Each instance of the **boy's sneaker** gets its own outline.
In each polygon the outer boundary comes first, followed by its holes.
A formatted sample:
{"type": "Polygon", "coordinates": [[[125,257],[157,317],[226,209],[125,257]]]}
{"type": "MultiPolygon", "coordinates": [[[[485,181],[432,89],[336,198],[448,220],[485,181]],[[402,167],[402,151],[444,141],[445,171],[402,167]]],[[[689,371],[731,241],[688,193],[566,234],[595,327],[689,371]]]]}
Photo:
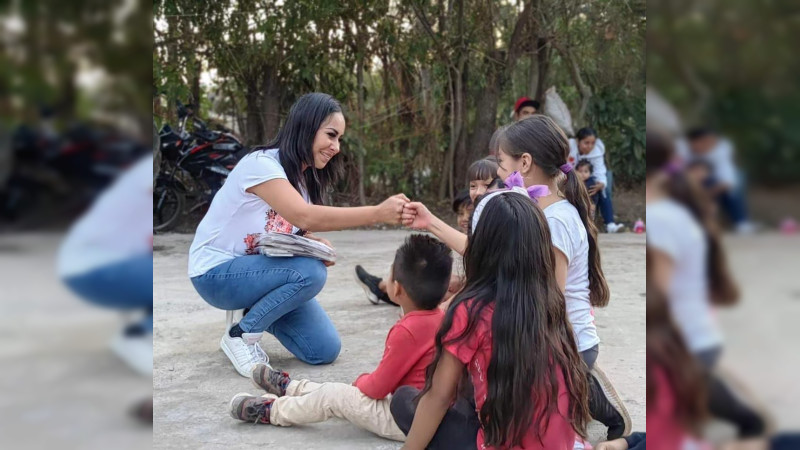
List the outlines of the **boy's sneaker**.
{"type": "Polygon", "coordinates": [[[612,222],[607,224],[606,225],[606,229],[607,233],[616,233],[620,231],[625,227],[624,224],[619,224],[612,222]]]}
{"type": "Polygon", "coordinates": [[[604,373],[596,363],[591,371],[590,382],[590,391],[589,400],[590,412],[593,418],[608,427],[607,436],[607,440],[613,440],[630,434],[631,428],[631,420],[628,412],[617,392],[604,373]]]}
{"type": "Polygon", "coordinates": [[[368,300],[373,304],[377,305],[382,301],[397,306],[399,306],[391,301],[387,293],[380,290],[379,285],[382,280],[381,278],[370,274],[361,266],[357,265],[355,269],[355,280],[360,284],[366,295],[368,300]]]}
{"type": "Polygon", "coordinates": [[[275,370],[265,364],[256,364],[252,369],[251,378],[254,384],[269,393],[281,397],[286,395],[286,389],[291,380],[287,372],[275,370]]]}
{"type": "Polygon", "coordinates": [[[223,351],[228,357],[239,374],[245,377],[249,377],[255,365],[259,363],[268,364],[269,360],[268,356],[260,346],[259,342],[264,332],[254,333],[243,333],[241,337],[231,337],[228,329],[221,339],[220,346],[223,351]]]}
{"type": "Polygon", "coordinates": [[[232,398],[230,402],[230,413],[233,418],[247,422],[256,423],[269,424],[271,407],[275,399],[273,396],[268,396],[256,397],[246,393],[239,393],[232,398]]]}
{"type": "Polygon", "coordinates": [[[145,376],[152,376],[153,370],[153,336],[152,332],[141,331],[132,327],[127,327],[118,334],[112,339],[111,346],[112,351],[130,367],[135,371],[145,376]]]}

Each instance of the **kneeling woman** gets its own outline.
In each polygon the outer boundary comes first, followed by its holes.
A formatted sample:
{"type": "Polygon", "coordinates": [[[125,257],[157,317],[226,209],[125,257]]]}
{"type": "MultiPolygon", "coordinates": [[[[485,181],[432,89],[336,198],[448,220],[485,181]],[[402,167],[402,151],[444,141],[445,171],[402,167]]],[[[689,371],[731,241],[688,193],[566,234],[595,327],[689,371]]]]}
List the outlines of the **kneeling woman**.
{"type": "Polygon", "coordinates": [[[329,231],[380,223],[399,223],[403,206],[409,200],[400,193],[375,206],[344,208],[321,206],[326,189],[334,185],[341,170],[340,142],[345,130],[345,121],[340,104],[328,94],[312,93],[303,96],[294,104],[284,125],[275,139],[264,147],[256,148],[238,163],[212,202],[208,212],[199,225],[190,250],[189,275],[195,288],[202,298],[211,305],[224,310],[246,309],[244,317],[224,332],[220,345],[241,376],[249,376],[251,368],[258,362],[269,362],[259,343],[264,331],[273,335],[297,358],[309,364],[327,364],[337,359],[341,345],[339,336],[329,317],[315,298],[325,284],[327,272],[324,262],[306,257],[276,258],[258,254],[255,248],[257,233],[282,232],[300,234],[330,244],[311,235],[309,231],[329,231]]]}

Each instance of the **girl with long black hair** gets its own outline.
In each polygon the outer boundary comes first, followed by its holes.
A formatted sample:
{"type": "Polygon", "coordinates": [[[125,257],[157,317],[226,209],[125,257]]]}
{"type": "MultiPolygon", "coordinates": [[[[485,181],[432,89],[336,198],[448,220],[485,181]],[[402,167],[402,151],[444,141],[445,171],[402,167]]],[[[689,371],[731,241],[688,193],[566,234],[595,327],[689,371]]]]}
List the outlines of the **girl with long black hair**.
{"type": "MultiPolygon", "coordinates": [[[[586,371],[576,347],[564,306],[564,297],[556,282],[553,252],[546,217],[527,195],[514,190],[504,190],[487,194],[477,205],[472,219],[471,232],[464,256],[466,284],[453,301],[437,334],[435,359],[429,367],[426,384],[414,413],[409,390],[398,391],[392,401],[392,412],[401,429],[407,428],[409,416],[414,416],[404,449],[422,449],[431,444],[431,448],[456,448],[442,445],[444,440],[461,438],[438,435],[436,443],[430,443],[437,431],[447,413],[463,374],[467,371],[472,384],[480,426],[475,443],[480,448],[572,449],[577,435],[584,436],[589,417],[586,371]]],[[[447,420],[457,420],[451,413],[447,420]]]]}
{"type": "Polygon", "coordinates": [[[259,344],[264,331],[271,333],[299,359],[310,364],[325,364],[335,360],[341,348],[340,338],[330,319],[315,298],[325,284],[327,274],[326,265],[318,260],[304,257],[276,258],[258,254],[255,249],[257,234],[263,232],[281,232],[298,234],[330,244],[308,232],[337,230],[379,223],[399,224],[403,206],[409,200],[400,193],[375,206],[345,208],[322,206],[328,189],[335,185],[341,171],[340,141],[345,131],[345,121],[340,104],[329,94],[313,93],[302,96],[292,107],[285,123],[273,141],[252,151],[239,162],[213,200],[206,215],[198,226],[189,254],[189,276],[200,296],[211,305],[224,310],[246,309],[245,317],[224,332],[220,345],[240,375],[248,377],[256,363],[268,363],[268,357],[259,344]]]}

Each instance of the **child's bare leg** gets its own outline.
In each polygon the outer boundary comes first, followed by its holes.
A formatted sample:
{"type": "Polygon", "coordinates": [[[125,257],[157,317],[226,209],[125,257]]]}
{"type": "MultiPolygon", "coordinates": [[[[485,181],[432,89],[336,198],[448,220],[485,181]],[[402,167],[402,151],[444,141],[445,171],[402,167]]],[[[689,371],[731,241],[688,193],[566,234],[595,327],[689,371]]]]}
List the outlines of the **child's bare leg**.
{"type": "Polygon", "coordinates": [[[385,293],[387,292],[387,282],[383,278],[379,283],[379,285],[378,286],[381,291],[385,293]]]}
{"type": "MultiPolygon", "coordinates": [[[[334,417],[345,419],[357,426],[385,438],[404,442],[405,436],[395,423],[390,410],[391,396],[381,400],[371,399],[362,393],[357,387],[342,383],[324,383],[320,384],[307,382],[305,388],[316,385],[316,389],[299,396],[288,396],[289,388],[286,396],[276,399],[271,407],[270,416],[270,424],[285,426],[298,425],[322,422],[334,417]]],[[[297,382],[296,389],[300,389],[301,382],[297,382]]]]}

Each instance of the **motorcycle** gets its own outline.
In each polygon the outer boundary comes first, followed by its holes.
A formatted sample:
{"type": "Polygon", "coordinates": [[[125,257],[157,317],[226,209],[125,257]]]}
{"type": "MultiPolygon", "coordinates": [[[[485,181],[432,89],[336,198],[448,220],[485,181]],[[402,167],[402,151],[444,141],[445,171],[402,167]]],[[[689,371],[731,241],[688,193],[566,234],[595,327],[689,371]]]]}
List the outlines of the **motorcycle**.
{"type": "Polygon", "coordinates": [[[205,122],[192,116],[193,132],[189,134],[185,129],[186,120],[193,115],[193,109],[190,104],[185,106],[178,102],[179,125],[177,131],[165,124],[160,134],[162,157],[162,169],[156,181],[153,207],[154,231],[165,231],[175,227],[181,217],[208,205],[227,178],[230,172],[246,150],[239,140],[229,131],[218,131],[210,130],[205,122]]]}
{"type": "Polygon", "coordinates": [[[113,130],[77,122],[62,133],[53,132],[45,126],[37,128],[24,125],[17,127],[12,137],[13,166],[7,183],[0,187],[0,219],[19,225],[25,221],[34,226],[38,223],[51,223],[53,218],[67,219],[83,210],[122,172],[148,151],[147,147],[113,130]]]}

